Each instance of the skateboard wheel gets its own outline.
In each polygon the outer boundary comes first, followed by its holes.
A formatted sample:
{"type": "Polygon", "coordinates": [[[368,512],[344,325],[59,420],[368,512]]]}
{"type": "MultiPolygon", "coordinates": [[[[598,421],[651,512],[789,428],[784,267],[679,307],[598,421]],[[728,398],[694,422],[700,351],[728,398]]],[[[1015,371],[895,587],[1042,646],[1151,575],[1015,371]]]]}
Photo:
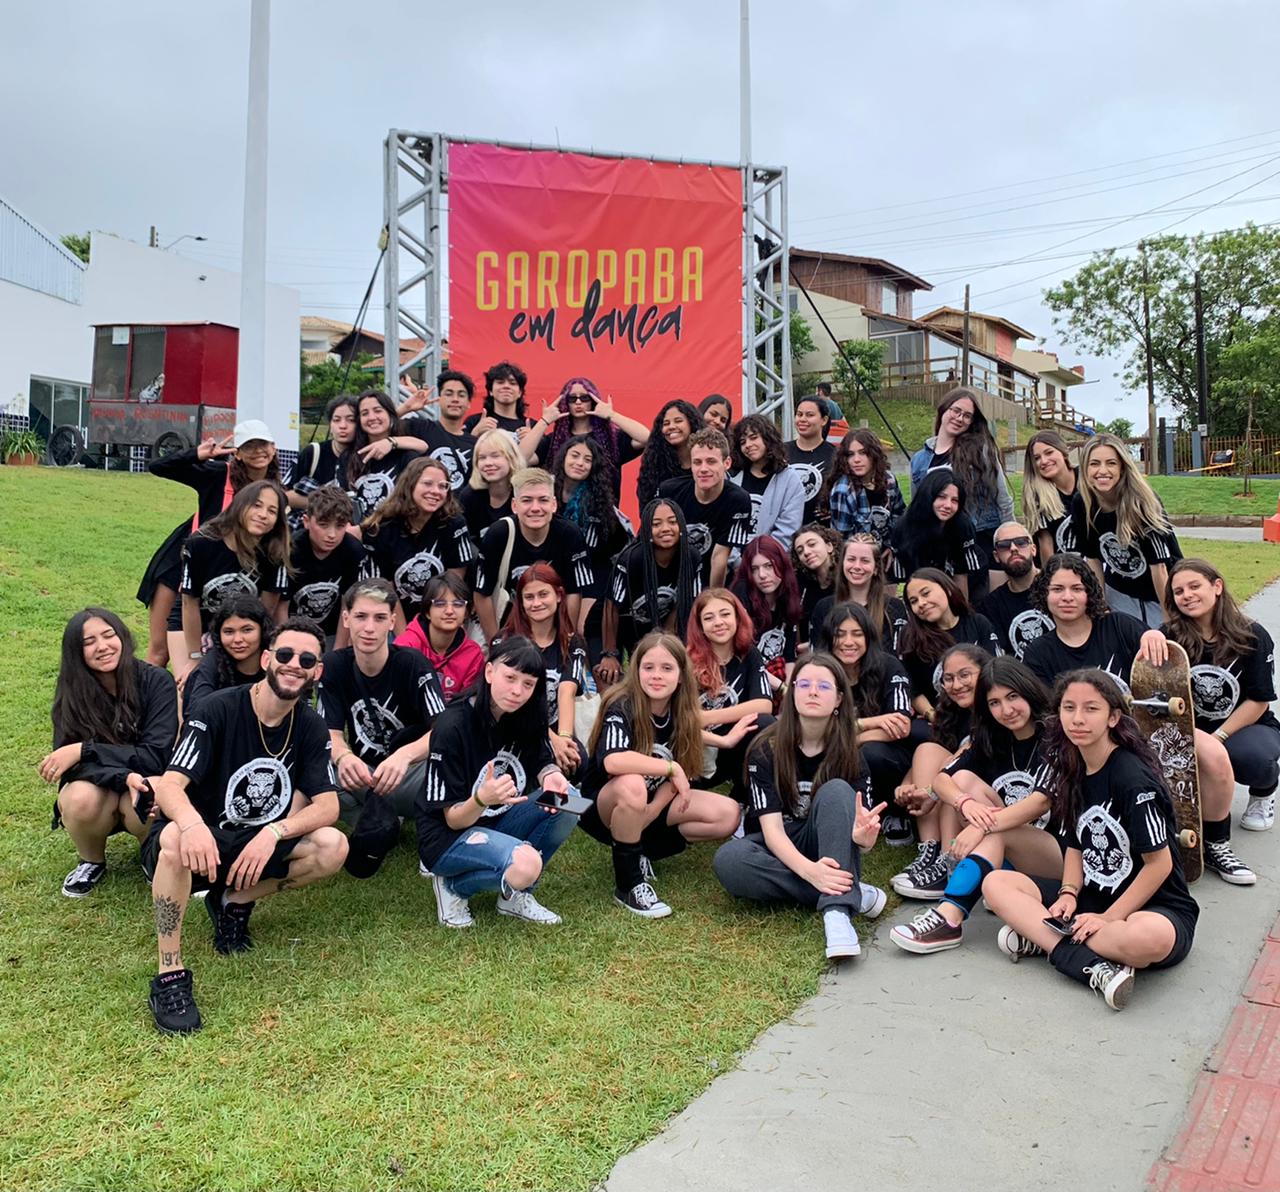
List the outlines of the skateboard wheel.
{"type": "Polygon", "coordinates": [[[1194,829],[1184,829],[1178,833],[1178,843],[1181,848],[1189,850],[1197,848],[1199,841],[1198,835],[1194,829]]]}
{"type": "Polygon", "coordinates": [[[1168,702],[1169,713],[1174,716],[1181,716],[1185,710],[1185,701],[1180,697],[1171,697],[1168,702]]]}

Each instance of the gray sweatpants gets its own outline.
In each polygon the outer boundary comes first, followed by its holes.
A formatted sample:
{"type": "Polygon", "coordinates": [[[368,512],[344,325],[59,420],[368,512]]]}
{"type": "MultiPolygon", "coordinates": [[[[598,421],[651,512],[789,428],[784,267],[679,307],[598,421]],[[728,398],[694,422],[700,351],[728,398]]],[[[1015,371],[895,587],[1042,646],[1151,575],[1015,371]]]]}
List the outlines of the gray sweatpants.
{"type": "MultiPolygon", "coordinates": [[[[403,819],[413,817],[416,798],[423,785],[426,765],[425,760],[411,765],[399,786],[385,796],[394,812],[403,819]]],[[[374,797],[370,787],[355,791],[339,790],[340,819],[349,825],[354,825],[367,798],[374,797]]]]}

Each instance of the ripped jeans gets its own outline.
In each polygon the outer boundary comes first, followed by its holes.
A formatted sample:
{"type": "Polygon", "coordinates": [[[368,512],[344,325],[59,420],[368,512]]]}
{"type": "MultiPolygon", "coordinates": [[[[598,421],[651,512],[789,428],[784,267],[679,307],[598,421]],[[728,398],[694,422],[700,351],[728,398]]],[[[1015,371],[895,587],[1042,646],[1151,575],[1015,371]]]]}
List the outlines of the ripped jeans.
{"type": "Polygon", "coordinates": [[[544,866],[576,827],[578,817],[564,812],[553,814],[535,802],[541,791],[533,791],[528,802],[512,806],[501,816],[483,818],[462,833],[431,867],[434,873],[448,879],[449,886],[456,895],[465,898],[482,891],[500,889],[503,875],[511,863],[514,852],[519,845],[527,843],[539,851],[544,866]]]}

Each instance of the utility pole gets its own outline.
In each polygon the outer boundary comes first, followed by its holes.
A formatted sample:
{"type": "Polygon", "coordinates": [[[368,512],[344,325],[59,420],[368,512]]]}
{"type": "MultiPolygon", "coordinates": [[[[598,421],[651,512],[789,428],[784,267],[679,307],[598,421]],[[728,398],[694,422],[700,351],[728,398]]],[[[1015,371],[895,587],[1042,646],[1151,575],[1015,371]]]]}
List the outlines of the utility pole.
{"type": "MultiPolygon", "coordinates": [[[[740,0],[740,46],[739,69],[740,93],[740,156],[743,196],[743,248],[742,265],[744,285],[749,286],[755,267],[754,244],[752,234],[753,174],[751,162],[751,77],[749,0],[740,0]]],[[[743,355],[742,408],[744,414],[754,411],[756,376],[754,340],[755,334],[754,302],[744,301],[742,333],[743,355]]]]}
{"type": "Polygon", "coordinates": [[[970,380],[970,286],[966,284],[964,294],[961,371],[960,382],[961,386],[969,386],[970,380]]]}
{"type": "MultiPolygon", "coordinates": [[[[264,419],[266,399],[265,357],[266,337],[266,240],[270,0],[251,0],[250,37],[241,272],[241,292],[236,410],[237,420],[264,419]]],[[[289,428],[274,427],[277,436],[289,428]]]]}
{"type": "Polygon", "coordinates": [[[158,237],[156,225],[150,225],[149,240],[148,246],[151,248],[158,248],[158,237]]]}
{"type": "Polygon", "coordinates": [[[1203,302],[1200,272],[1197,270],[1194,276],[1194,300],[1198,409],[1198,419],[1202,436],[1208,434],[1208,376],[1203,311],[1203,302]]]}
{"type": "Polygon", "coordinates": [[[1139,247],[1142,269],[1142,293],[1145,361],[1148,404],[1148,455],[1147,474],[1152,475],[1157,471],[1158,448],[1156,408],[1154,389],[1153,366],[1151,343],[1149,291],[1149,281],[1145,242],[1140,242],[1139,247]]]}

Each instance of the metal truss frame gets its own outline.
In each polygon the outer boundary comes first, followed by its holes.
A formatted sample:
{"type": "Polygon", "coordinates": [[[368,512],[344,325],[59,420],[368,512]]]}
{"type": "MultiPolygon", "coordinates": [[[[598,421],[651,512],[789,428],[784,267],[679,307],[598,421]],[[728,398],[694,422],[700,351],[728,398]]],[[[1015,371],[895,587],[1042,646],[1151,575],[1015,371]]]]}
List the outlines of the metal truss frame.
{"type": "MultiPolygon", "coordinates": [[[[388,249],[384,264],[384,317],[387,390],[395,399],[399,377],[421,364],[433,381],[442,360],[441,291],[443,274],[440,238],[441,201],[448,188],[447,144],[452,140],[530,150],[565,151],[600,157],[636,156],[647,160],[689,163],[683,159],[471,138],[390,129],[384,142],[384,226],[388,249]],[[422,340],[424,345],[400,362],[401,335],[422,340]]],[[[743,235],[742,240],[743,302],[742,404],[744,413],[759,413],[778,419],[785,438],[793,437],[791,386],[789,245],[787,210],[787,171],[783,168],[708,162],[712,165],[739,170],[742,180],[743,235]]]]}

